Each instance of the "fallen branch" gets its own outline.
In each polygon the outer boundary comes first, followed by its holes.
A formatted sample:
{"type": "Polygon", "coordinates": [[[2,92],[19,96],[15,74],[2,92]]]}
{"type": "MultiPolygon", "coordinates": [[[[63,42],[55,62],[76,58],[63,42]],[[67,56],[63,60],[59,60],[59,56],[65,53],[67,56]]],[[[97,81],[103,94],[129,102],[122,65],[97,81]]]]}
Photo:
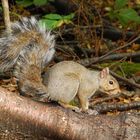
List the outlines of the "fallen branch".
{"type": "Polygon", "coordinates": [[[110,116],[104,115],[91,116],[81,113],[76,113],[72,111],[53,104],[45,104],[33,101],[31,99],[22,97],[14,93],[9,92],[1,87],[0,89],[0,115],[1,113],[0,122],[0,138],[5,140],[14,139],[36,139],[40,140],[45,139],[79,140],[110,140],[108,139],[114,140],[123,139],[127,140],[134,139],[140,139],[140,133],[139,135],[140,125],[140,119],[139,115],[123,113],[115,116],[114,115],[110,116]],[[135,135],[129,135],[133,133],[135,135]]]}
{"type": "Polygon", "coordinates": [[[105,57],[101,59],[99,58],[101,57],[96,57],[92,58],[84,59],[79,60],[78,62],[84,65],[89,65],[89,63],[95,62],[98,58],[98,62],[100,62],[110,60],[118,60],[124,58],[131,58],[140,56],[140,51],[136,52],[128,53],[122,53],[118,54],[120,53],[114,54],[112,54],[105,57]]]}
{"type": "Polygon", "coordinates": [[[140,36],[137,37],[128,43],[124,45],[110,51],[104,55],[103,55],[100,57],[99,57],[95,60],[86,65],[87,66],[89,66],[100,61],[104,58],[113,53],[121,49],[125,49],[123,48],[127,47],[139,39],[140,39],[140,36]]]}
{"type": "Polygon", "coordinates": [[[90,100],[90,105],[93,106],[100,103],[110,100],[116,98],[120,97],[122,94],[120,93],[118,94],[112,95],[107,97],[96,100],[92,101],[94,100],[90,100]]]}
{"type": "Polygon", "coordinates": [[[96,110],[97,112],[102,113],[106,113],[110,111],[126,111],[132,109],[140,109],[140,102],[138,101],[134,101],[136,102],[124,103],[119,103],[113,104],[115,103],[111,104],[107,104],[97,105],[93,106],[95,105],[90,105],[91,108],[96,110]]]}

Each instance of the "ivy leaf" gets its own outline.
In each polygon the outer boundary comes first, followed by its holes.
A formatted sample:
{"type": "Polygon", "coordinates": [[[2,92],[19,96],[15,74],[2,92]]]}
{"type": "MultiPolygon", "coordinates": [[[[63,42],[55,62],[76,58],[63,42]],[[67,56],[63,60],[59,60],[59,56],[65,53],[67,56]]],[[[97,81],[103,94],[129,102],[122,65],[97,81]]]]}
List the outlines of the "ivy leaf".
{"type": "Polygon", "coordinates": [[[48,14],[44,16],[43,17],[47,19],[57,20],[62,19],[62,16],[58,14],[48,14]]]}
{"type": "Polygon", "coordinates": [[[118,18],[123,25],[128,24],[130,22],[135,22],[140,23],[140,17],[134,9],[128,8],[126,9],[122,9],[119,11],[118,18]]]}
{"type": "Polygon", "coordinates": [[[33,1],[31,0],[16,0],[16,3],[24,7],[27,7],[33,5],[33,1]]]}
{"type": "Polygon", "coordinates": [[[75,15],[73,14],[75,13],[72,13],[70,14],[62,17],[65,19],[69,20],[73,19],[75,15]]]}
{"type": "Polygon", "coordinates": [[[64,16],[62,16],[58,14],[49,14],[44,16],[43,19],[40,20],[40,24],[41,26],[45,25],[48,29],[51,29],[62,26],[63,24],[67,24],[72,23],[71,19],[74,17],[74,13],[71,13],[71,14],[64,16]]]}
{"type": "Polygon", "coordinates": [[[129,0],[116,0],[115,3],[115,9],[117,10],[121,9],[125,7],[128,1],[129,0]]]}
{"type": "Polygon", "coordinates": [[[53,29],[57,27],[57,25],[58,21],[56,20],[42,19],[39,21],[39,25],[44,27],[45,24],[45,28],[48,29],[53,29]]]}
{"type": "Polygon", "coordinates": [[[48,1],[49,0],[33,0],[34,5],[39,6],[45,5],[48,1]]]}

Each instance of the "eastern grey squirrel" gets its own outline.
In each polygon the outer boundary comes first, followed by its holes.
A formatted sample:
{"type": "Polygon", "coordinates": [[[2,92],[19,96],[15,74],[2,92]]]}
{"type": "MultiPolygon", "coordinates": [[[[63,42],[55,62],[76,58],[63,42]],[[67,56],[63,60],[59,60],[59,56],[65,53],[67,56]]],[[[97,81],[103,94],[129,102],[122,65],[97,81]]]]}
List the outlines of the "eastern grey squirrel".
{"type": "Polygon", "coordinates": [[[54,45],[55,47],[55,40],[54,35],[52,35],[50,31],[46,31],[45,26],[39,26],[39,24],[35,17],[30,17],[32,18],[22,18],[22,20],[11,24],[12,33],[8,36],[4,34],[2,36],[0,39],[0,71],[3,72],[9,71],[12,67],[14,69],[13,72],[13,76],[15,76],[18,82],[19,89],[21,93],[32,96],[33,97],[40,97],[40,95],[45,94],[47,93],[47,89],[42,83],[42,81],[41,74],[44,68],[50,61],[52,59],[55,52],[54,45]]]}
{"type": "Polygon", "coordinates": [[[98,90],[99,90],[106,93],[110,95],[112,94],[116,94],[121,92],[119,85],[117,81],[114,77],[109,74],[109,69],[105,68],[101,71],[89,70],[83,66],[75,62],[71,61],[64,61],[58,63],[50,68],[43,76],[43,83],[46,85],[47,89],[47,97],[49,96],[51,100],[57,101],[63,106],[67,108],[70,108],[75,110],[80,109],[75,106],[70,105],[69,103],[77,96],[79,99],[81,107],[83,111],[88,111],[89,103],[88,99],[98,90]]]}
{"type": "Polygon", "coordinates": [[[12,68],[14,69],[13,74],[16,78],[18,82],[19,89],[21,93],[28,95],[36,99],[44,102],[49,98],[59,103],[66,108],[79,109],[79,108],[68,104],[77,96],[78,96],[83,111],[87,111],[89,104],[88,100],[98,89],[109,94],[115,94],[120,92],[119,84],[116,79],[109,74],[109,69],[105,68],[101,71],[89,70],[83,66],[75,62],[69,61],[60,62],[52,67],[42,76],[41,74],[44,68],[52,58],[55,51],[54,47],[55,45],[55,41],[54,37],[50,32],[46,32],[44,28],[39,26],[37,20],[33,17],[29,18],[23,18],[20,22],[16,22],[12,24],[12,34],[9,36],[3,36],[0,40],[0,70],[3,72],[7,71],[12,68]]]}

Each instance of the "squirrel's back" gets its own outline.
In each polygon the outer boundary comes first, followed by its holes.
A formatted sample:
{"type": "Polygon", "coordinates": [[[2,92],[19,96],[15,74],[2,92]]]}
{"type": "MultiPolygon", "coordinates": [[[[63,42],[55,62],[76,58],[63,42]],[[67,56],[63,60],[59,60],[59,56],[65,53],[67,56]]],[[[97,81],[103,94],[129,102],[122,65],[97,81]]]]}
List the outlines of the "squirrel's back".
{"type": "Polygon", "coordinates": [[[45,27],[40,27],[37,20],[33,17],[29,18],[24,18],[19,22],[12,23],[11,30],[12,28],[12,32],[9,36],[5,35],[4,34],[2,38],[0,38],[0,71],[6,71],[13,67],[17,61],[20,56],[22,57],[26,57],[26,52],[31,51],[33,50],[31,49],[36,49],[36,53],[38,53],[38,58],[41,62],[41,69],[43,69],[46,65],[52,58],[54,54],[55,51],[54,48],[55,43],[54,36],[50,34],[52,33],[49,31],[46,32],[46,31],[45,27]]]}

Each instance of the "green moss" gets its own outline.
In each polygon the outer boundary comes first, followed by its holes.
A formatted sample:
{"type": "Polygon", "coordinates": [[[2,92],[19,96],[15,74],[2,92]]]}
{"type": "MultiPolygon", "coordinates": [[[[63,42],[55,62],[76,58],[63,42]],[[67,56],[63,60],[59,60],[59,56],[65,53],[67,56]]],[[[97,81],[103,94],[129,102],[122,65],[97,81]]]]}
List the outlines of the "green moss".
{"type": "Polygon", "coordinates": [[[117,69],[117,71],[115,71],[116,73],[122,76],[123,75],[122,70],[125,74],[127,76],[129,76],[138,72],[140,72],[140,63],[125,62],[116,62],[116,64],[114,64],[112,62],[108,63],[101,64],[102,66],[103,67],[112,67],[110,66],[115,65],[113,66],[117,68],[119,65],[121,67],[122,71],[120,71],[121,70],[117,69]]]}

